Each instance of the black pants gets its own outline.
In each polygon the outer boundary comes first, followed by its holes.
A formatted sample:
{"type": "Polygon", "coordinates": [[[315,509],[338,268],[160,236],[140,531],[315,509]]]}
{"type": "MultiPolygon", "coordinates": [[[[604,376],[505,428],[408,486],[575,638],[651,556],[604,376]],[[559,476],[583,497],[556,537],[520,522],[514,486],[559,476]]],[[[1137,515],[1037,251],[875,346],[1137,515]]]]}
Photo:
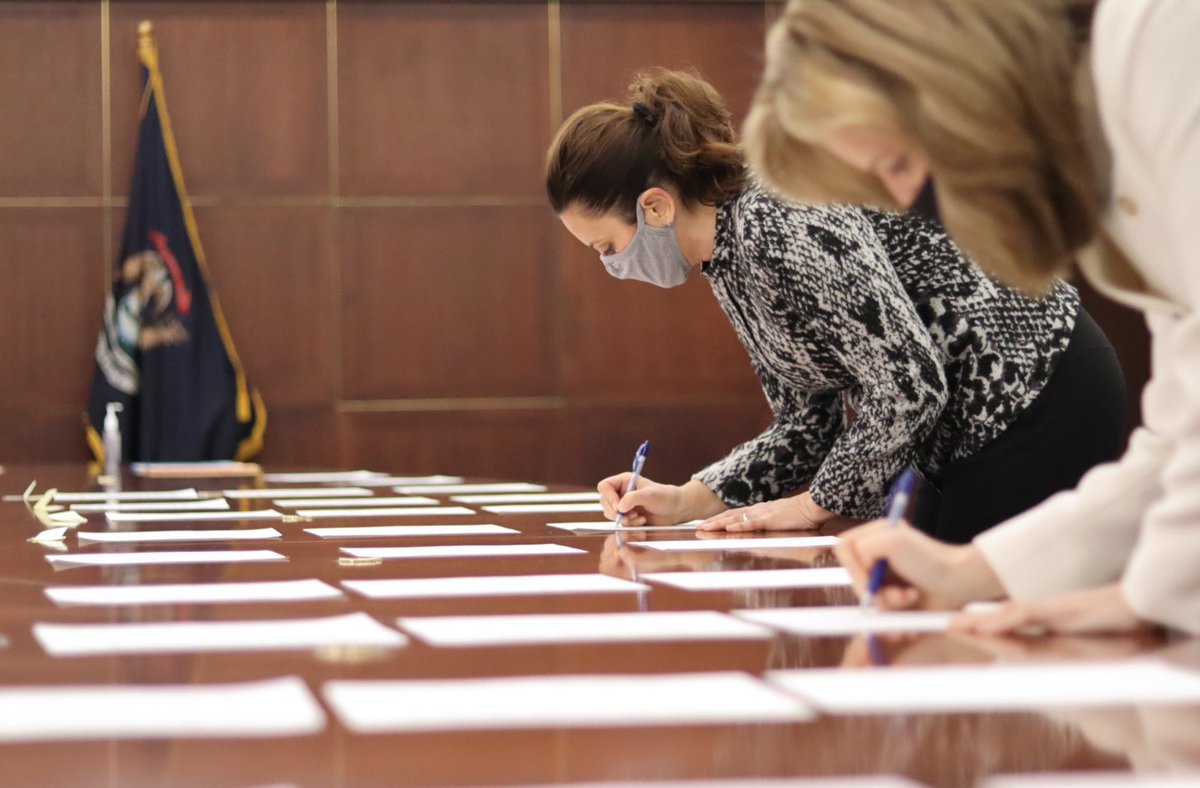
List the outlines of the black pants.
{"type": "Polygon", "coordinates": [[[1126,440],[1126,399],[1124,382],[1117,354],[1100,328],[1081,306],[1068,347],[1047,384],[1023,414],[998,437],[976,453],[946,467],[939,478],[923,485],[913,513],[913,522],[925,532],[947,543],[966,543],[981,532],[1044,501],[1054,493],[1074,487],[1089,468],[1119,456],[1126,440]]]}

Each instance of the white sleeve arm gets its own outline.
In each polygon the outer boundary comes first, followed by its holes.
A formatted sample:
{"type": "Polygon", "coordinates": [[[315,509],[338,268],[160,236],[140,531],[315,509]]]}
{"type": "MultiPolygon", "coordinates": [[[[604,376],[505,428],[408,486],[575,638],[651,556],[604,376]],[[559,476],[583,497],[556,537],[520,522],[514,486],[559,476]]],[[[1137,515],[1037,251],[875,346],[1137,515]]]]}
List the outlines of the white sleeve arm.
{"type": "Polygon", "coordinates": [[[1200,4],[1171,0],[1157,5],[1138,39],[1138,63],[1131,76],[1135,105],[1130,127],[1147,152],[1168,213],[1173,291],[1169,295],[1181,308],[1173,323],[1165,325],[1155,340],[1163,346],[1156,349],[1156,374],[1169,381],[1174,406],[1166,421],[1173,449],[1161,473],[1162,496],[1148,510],[1123,580],[1124,597],[1140,617],[1200,635],[1200,81],[1196,73],[1195,44],[1200,38],[1200,4]],[[1157,111],[1136,111],[1143,101],[1157,111]]]}

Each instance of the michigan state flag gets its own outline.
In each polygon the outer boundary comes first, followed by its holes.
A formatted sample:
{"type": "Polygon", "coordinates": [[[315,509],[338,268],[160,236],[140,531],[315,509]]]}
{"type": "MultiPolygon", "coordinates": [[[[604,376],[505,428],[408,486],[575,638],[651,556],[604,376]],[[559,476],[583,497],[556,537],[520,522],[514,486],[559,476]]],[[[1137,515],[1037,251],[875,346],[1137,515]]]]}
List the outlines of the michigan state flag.
{"type": "Polygon", "coordinates": [[[137,152],[124,237],[104,311],[104,323],[95,349],[96,367],[89,401],[87,435],[93,453],[103,462],[103,446],[99,435],[108,402],[121,402],[122,455],[125,461],[191,461],[250,458],[261,449],[267,417],[259,394],[248,385],[210,278],[186,191],[165,102],[156,49],[148,23],[140,28],[139,58],[143,66],[144,84],[137,152]]]}

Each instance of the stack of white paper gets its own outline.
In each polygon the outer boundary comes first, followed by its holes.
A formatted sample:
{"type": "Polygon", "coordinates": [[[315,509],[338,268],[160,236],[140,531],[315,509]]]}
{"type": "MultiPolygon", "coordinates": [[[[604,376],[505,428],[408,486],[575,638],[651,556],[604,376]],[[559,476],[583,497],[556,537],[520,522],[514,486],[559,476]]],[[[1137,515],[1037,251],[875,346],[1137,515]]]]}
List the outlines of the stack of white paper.
{"type": "Polygon", "coordinates": [[[730,538],[679,540],[648,541],[636,543],[640,547],[663,551],[677,551],[684,552],[708,550],[733,552],[760,549],[802,549],[831,547],[836,544],[838,538],[831,536],[807,536],[803,537],[730,538]]]}
{"type": "Polygon", "coordinates": [[[310,528],[304,529],[306,532],[325,539],[347,539],[393,537],[424,537],[513,534],[520,534],[517,530],[493,524],[464,525],[411,525],[310,528]]]}
{"type": "Polygon", "coordinates": [[[202,737],[235,738],[297,736],[317,733],[325,727],[325,715],[300,678],[292,676],[250,683],[146,686],[96,686],[8,687],[0,689],[0,741],[11,742],[87,739],[197,738],[202,737]]]}
{"type": "Polygon", "coordinates": [[[1029,710],[1057,707],[1105,706],[1133,704],[1200,704],[1200,674],[1151,660],[1135,660],[1116,663],[1079,663],[913,667],[891,667],[879,670],[808,669],[771,672],[768,677],[773,682],[829,712],[851,714],[890,713],[942,713],[1029,710]]]}
{"type": "MultiPolygon", "coordinates": [[[[195,500],[200,497],[196,489],[184,489],[157,491],[117,491],[57,492],[53,498],[54,503],[118,502],[195,500]]],[[[3,497],[3,501],[24,501],[23,495],[8,495],[3,497]]],[[[40,497],[41,493],[37,493],[34,497],[40,497]]]]}
{"type": "Polygon", "coordinates": [[[246,511],[195,512],[180,513],[112,512],[106,513],[106,517],[109,522],[126,523],[194,521],[230,521],[280,519],[284,516],[281,512],[271,509],[258,509],[246,511]]]}
{"type": "Polygon", "coordinates": [[[450,545],[368,548],[341,548],[342,552],[357,558],[377,558],[384,559],[407,558],[464,557],[499,557],[586,554],[586,550],[557,544],[534,543],[530,544],[496,545],[450,545]]]}
{"type": "Polygon", "coordinates": [[[769,631],[714,611],[669,612],[425,617],[400,618],[397,623],[402,629],[431,645],[441,647],[473,647],[606,642],[610,643],[712,640],[764,640],[773,637],[769,631]]]}
{"type": "Polygon", "coordinates": [[[219,621],[117,624],[60,624],[38,623],[33,626],[33,635],[50,656],[84,656],[137,653],[183,653],[261,651],[312,649],[328,646],[401,647],[408,642],[404,635],[383,625],[366,613],[360,612],[332,617],[283,620],[219,621]]]}
{"type": "Polygon", "coordinates": [[[844,586],[852,584],[849,575],[843,567],[831,568],[732,571],[651,573],[642,575],[641,579],[693,591],[715,591],[757,589],[801,588],[844,586]]]}
{"type": "Polygon", "coordinates": [[[169,512],[192,511],[224,511],[230,509],[228,501],[223,498],[213,498],[190,501],[151,501],[127,503],[123,502],[105,503],[80,503],[69,506],[72,510],[84,514],[102,512],[169,512]]]}
{"type": "Polygon", "coordinates": [[[210,551],[188,551],[49,555],[44,557],[56,568],[74,566],[115,566],[130,565],[233,563],[271,561],[287,561],[286,556],[270,550],[212,550],[210,551]]]}
{"type": "Polygon", "coordinates": [[[534,575],[366,580],[348,580],[341,583],[346,589],[369,598],[422,598],[610,593],[634,593],[646,589],[644,585],[601,574],[555,574],[551,575],[534,575]]]}
{"type": "Polygon", "coordinates": [[[603,508],[599,502],[586,502],[582,503],[523,504],[513,504],[489,506],[484,506],[483,511],[500,514],[530,514],[557,513],[602,512],[603,508]]]}
{"type": "Polygon", "coordinates": [[[457,506],[438,507],[434,506],[409,506],[405,507],[373,508],[359,508],[301,509],[296,512],[301,516],[311,518],[387,517],[410,516],[441,516],[474,515],[474,511],[468,508],[457,506]]]}
{"type": "Polygon", "coordinates": [[[320,508],[373,507],[378,508],[400,506],[428,506],[437,505],[438,501],[433,498],[418,496],[378,496],[366,497],[332,498],[280,498],[273,501],[274,505],[287,508],[298,509],[304,507],[320,508]]]}
{"type": "Polygon", "coordinates": [[[548,488],[542,485],[519,482],[499,483],[461,484],[423,483],[415,482],[396,486],[395,491],[404,494],[450,495],[480,493],[510,493],[543,492],[548,488]]]}
{"type": "Polygon", "coordinates": [[[519,504],[552,503],[593,502],[600,500],[600,494],[594,490],[589,492],[547,493],[484,494],[464,495],[453,496],[452,500],[463,503],[472,504],[519,504]]]}
{"type": "Polygon", "coordinates": [[[244,499],[253,500],[283,498],[297,498],[360,497],[373,495],[372,490],[362,487],[326,487],[288,488],[260,488],[229,490],[223,491],[224,496],[231,499],[244,499]]]}
{"type": "Polygon", "coordinates": [[[954,613],[926,611],[909,611],[891,612],[853,606],[734,610],[732,615],[789,633],[805,635],[828,636],[850,635],[871,632],[942,632],[947,630],[954,613]]]}
{"type": "Polygon", "coordinates": [[[316,579],[257,582],[219,582],[215,583],[49,587],[45,589],[46,596],[60,606],[81,605],[119,605],[196,604],[262,602],[307,601],[343,598],[341,591],[316,579]]]}
{"type": "Polygon", "coordinates": [[[746,673],[714,672],[697,674],[582,676],[559,676],[417,681],[332,681],[323,686],[323,696],[345,726],[358,734],[431,730],[731,724],[742,723],[794,722],[810,719],[813,713],[800,702],[782,695],[746,673]]]}
{"type": "MultiPolygon", "coordinates": [[[[578,532],[614,532],[619,530],[633,534],[640,532],[663,531],[694,531],[696,527],[701,521],[697,520],[686,523],[674,525],[645,526],[633,527],[623,526],[618,528],[612,520],[600,521],[563,522],[547,523],[547,527],[578,532]]],[[[643,544],[641,541],[636,544],[643,544]]]]}
{"type": "Polygon", "coordinates": [[[272,527],[260,529],[226,530],[178,530],[99,532],[79,531],[77,536],[81,542],[110,543],[136,543],[257,540],[281,538],[281,533],[272,527]]]}

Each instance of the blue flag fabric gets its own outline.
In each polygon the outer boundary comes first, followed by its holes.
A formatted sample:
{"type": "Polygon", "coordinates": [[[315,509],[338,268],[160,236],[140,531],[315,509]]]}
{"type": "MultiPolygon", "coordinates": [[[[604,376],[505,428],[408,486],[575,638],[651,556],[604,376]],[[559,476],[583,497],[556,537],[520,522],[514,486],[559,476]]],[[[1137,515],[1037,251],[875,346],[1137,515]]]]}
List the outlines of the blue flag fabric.
{"type": "Polygon", "coordinates": [[[182,176],[158,70],[157,51],[148,30],[143,30],[139,50],[145,81],[135,167],[123,240],[95,353],[96,365],[88,409],[87,439],[97,460],[104,461],[100,436],[107,402],[121,402],[122,453],[124,461],[191,461],[251,458],[261,449],[267,416],[261,398],[248,384],[211,283],[182,176]]]}

